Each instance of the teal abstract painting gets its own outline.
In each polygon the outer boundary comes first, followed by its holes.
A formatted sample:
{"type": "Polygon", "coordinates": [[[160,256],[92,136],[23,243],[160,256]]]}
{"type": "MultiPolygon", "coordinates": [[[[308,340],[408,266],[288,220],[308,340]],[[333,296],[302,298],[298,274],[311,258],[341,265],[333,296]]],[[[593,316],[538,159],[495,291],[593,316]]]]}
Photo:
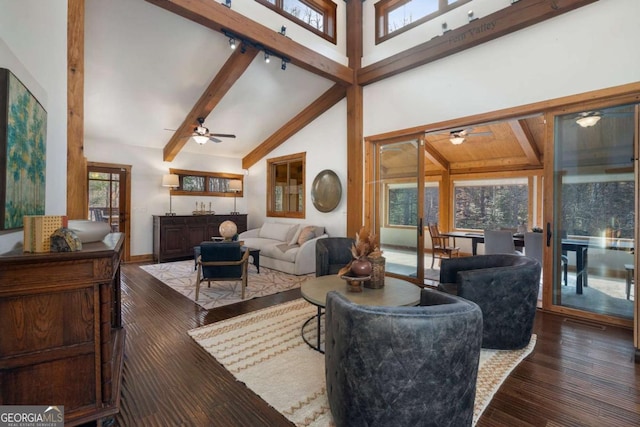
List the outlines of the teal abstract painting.
{"type": "Polygon", "coordinates": [[[47,114],[43,107],[15,75],[8,70],[0,68],[0,176],[4,182],[0,187],[0,202],[4,202],[0,209],[0,230],[10,230],[23,227],[23,215],[43,215],[45,210],[46,144],[47,114]]]}

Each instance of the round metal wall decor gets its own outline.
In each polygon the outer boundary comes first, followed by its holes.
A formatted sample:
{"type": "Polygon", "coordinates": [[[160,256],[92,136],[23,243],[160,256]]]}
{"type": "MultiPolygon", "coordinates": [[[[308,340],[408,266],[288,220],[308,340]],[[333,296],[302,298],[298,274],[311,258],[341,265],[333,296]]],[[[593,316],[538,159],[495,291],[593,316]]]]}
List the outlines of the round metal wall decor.
{"type": "Polygon", "coordinates": [[[316,209],[322,212],[329,212],[336,208],[340,201],[341,197],[341,183],[336,173],[327,169],[320,172],[315,178],[312,184],[311,193],[312,202],[316,209]]]}

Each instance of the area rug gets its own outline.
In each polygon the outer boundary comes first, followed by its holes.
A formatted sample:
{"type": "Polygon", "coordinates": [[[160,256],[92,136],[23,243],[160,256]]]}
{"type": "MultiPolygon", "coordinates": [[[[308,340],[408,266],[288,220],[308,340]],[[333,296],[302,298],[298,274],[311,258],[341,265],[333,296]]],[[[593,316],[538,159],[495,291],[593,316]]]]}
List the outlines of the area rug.
{"type": "MultiPolygon", "coordinates": [[[[198,273],[194,270],[194,260],[189,260],[174,262],[144,265],[141,268],[168,286],[192,300],[205,309],[210,309],[243,301],[241,297],[241,281],[221,281],[211,282],[211,287],[207,287],[207,283],[203,282],[200,287],[199,301],[195,301],[195,285],[198,273]]],[[[250,264],[248,281],[245,293],[245,300],[273,294],[291,289],[299,288],[302,282],[315,275],[307,275],[297,276],[262,267],[259,274],[255,267],[250,264]]]]}
{"type": "MultiPolygon", "coordinates": [[[[240,381],[253,391],[297,426],[325,427],[334,425],[332,419],[325,390],[324,355],[309,348],[301,338],[301,326],[305,320],[316,314],[317,308],[304,300],[299,299],[188,331],[196,342],[215,358],[240,381]]],[[[508,375],[534,349],[536,338],[534,334],[529,345],[522,350],[512,351],[482,350],[481,354],[474,413],[474,425],[508,375]]],[[[313,338],[317,336],[314,322],[310,322],[310,327],[304,335],[313,342],[313,338]]]]}

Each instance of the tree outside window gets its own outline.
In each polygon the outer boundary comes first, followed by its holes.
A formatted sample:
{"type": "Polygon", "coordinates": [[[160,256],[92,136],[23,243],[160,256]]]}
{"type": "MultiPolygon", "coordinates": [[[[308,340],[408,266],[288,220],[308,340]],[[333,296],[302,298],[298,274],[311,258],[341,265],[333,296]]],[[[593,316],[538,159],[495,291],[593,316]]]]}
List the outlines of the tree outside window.
{"type": "Polygon", "coordinates": [[[454,182],[454,227],[460,229],[473,229],[478,230],[508,228],[516,229],[520,226],[528,224],[529,200],[528,194],[529,192],[527,178],[518,179],[470,181],[462,181],[454,182]]]}

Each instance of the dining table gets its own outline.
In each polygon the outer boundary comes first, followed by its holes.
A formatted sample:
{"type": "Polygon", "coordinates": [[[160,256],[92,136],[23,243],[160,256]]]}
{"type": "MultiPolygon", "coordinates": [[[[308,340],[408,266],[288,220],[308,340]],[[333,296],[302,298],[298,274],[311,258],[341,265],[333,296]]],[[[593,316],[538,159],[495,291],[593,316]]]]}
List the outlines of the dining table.
{"type": "MultiPolygon", "coordinates": [[[[583,294],[583,288],[588,286],[588,253],[589,241],[585,240],[573,239],[562,239],[562,252],[564,256],[568,252],[576,252],[576,294],[583,294]]],[[[453,245],[456,246],[455,239],[462,238],[471,239],[472,251],[472,255],[477,255],[478,244],[484,244],[484,233],[477,232],[451,231],[453,232],[441,232],[442,236],[447,236],[453,238],[453,245]]],[[[516,232],[513,236],[514,244],[516,248],[524,248],[524,234],[516,232]]]]}

